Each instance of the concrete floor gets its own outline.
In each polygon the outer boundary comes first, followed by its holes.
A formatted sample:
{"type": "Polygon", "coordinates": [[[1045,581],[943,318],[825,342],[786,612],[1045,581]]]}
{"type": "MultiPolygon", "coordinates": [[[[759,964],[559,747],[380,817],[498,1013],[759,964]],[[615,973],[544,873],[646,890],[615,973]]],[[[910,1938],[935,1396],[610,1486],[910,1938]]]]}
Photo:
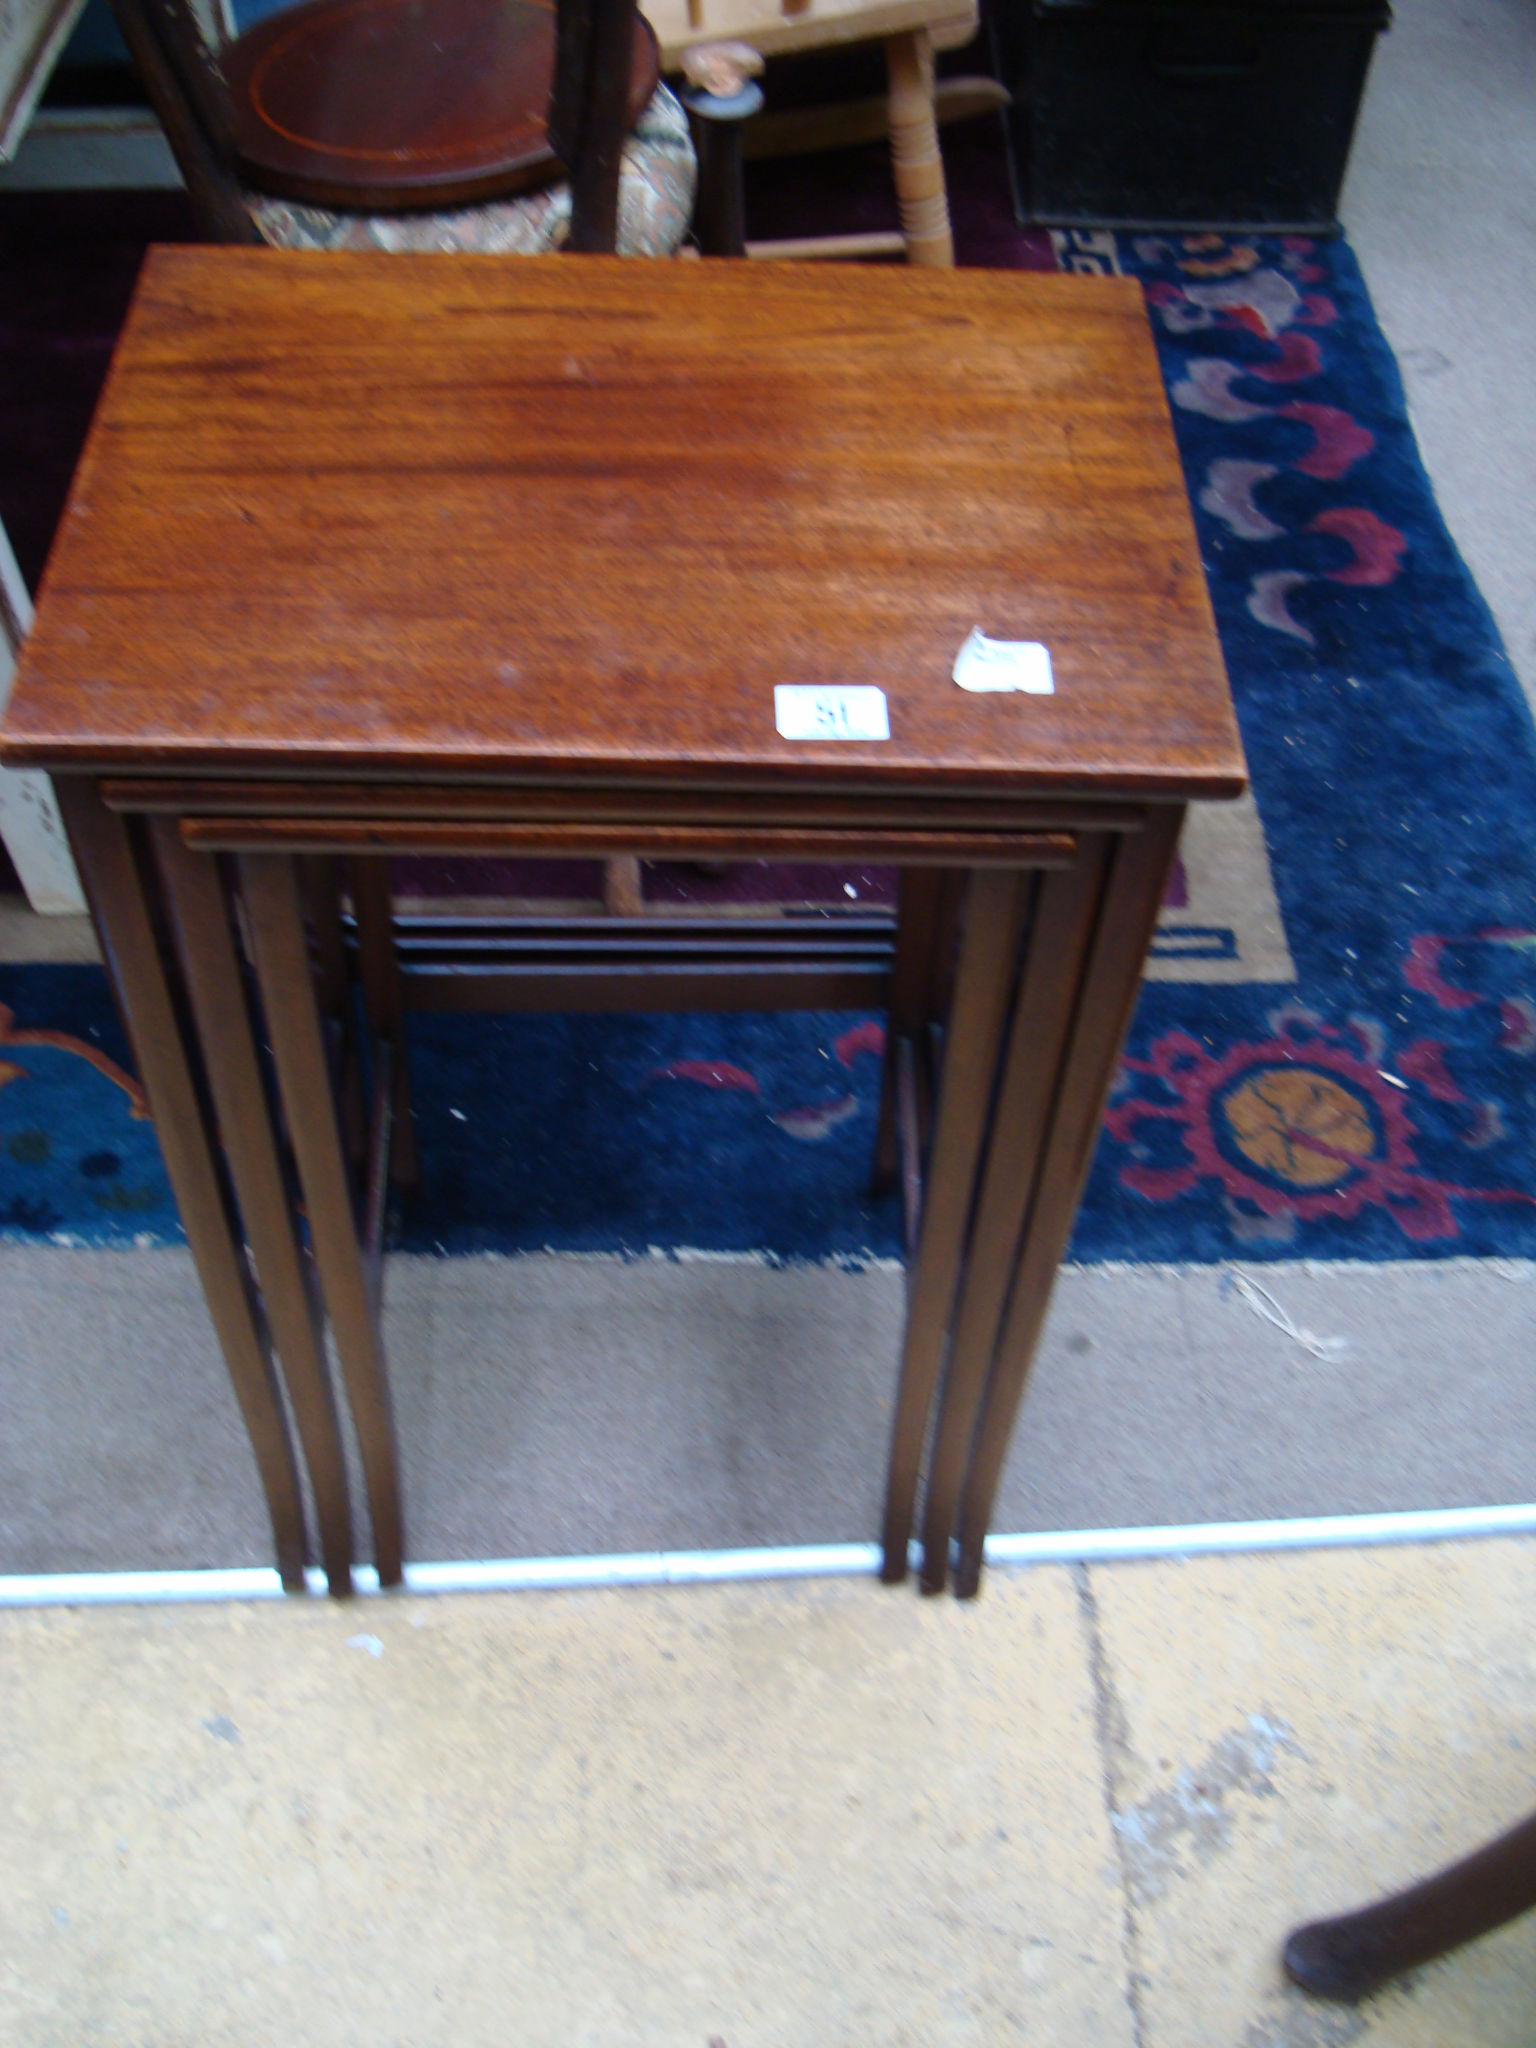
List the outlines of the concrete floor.
{"type": "Polygon", "coordinates": [[[432,2048],[974,2048],[1029,2040],[1059,2048],[1524,2048],[1536,2009],[1536,1918],[1517,1923],[1354,2011],[1317,2005],[1285,1986],[1277,1957],[1287,1927],[1411,1881],[1512,1822],[1536,1800],[1536,1729],[1529,1622],[1536,1600],[1536,1543],[1495,1539],[1431,1547],[998,1572],[972,1607],[883,1591],[866,1581],[189,1608],[0,1613],[0,2039],[34,2048],[396,2044],[432,2048]]]}

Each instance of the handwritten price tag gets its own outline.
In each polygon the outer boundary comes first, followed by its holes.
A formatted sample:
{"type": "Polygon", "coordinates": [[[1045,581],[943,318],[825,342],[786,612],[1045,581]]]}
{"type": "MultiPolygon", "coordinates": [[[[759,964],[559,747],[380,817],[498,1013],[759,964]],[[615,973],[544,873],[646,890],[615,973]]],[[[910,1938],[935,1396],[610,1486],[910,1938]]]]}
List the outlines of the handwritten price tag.
{"type": "Polygon", "coordinates": [[[1054,694],[1054,684],[1049,651],[1043,643],[1003,641],[989,638],[976,627],[962,645],[953,667],[953,680],[968,691],[1021,691],[1033,694],[1054,694]]]}
{"type": "Polygon", "coordinates": [[[873,686],[830,686],[801,684],[775,686],[775,715],[778,734],[789,739],[819,741],[853,741],[886,740],[890,737],[887,703],[884,690],[873,686]]]}

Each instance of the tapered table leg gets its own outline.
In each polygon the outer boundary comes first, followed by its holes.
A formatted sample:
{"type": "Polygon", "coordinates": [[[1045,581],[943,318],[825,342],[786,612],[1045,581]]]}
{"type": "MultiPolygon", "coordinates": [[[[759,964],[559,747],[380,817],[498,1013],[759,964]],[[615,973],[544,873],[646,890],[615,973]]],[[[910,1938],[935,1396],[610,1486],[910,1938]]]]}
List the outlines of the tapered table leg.
{"type": "Polygon", "coordinates": [[[354,980],[345,945],[341,860],[330,856],[300,856],[296,863],[312,949],[312,964],[317,996],[332,1050],[342,1126],[350,1163],[357,1174],[363,1171],[367,1150],[369,1113],[363,1090],[363,1075],[353,1003],[354,980]]]}
{"type": "Polygon", "coordinates": [[[916,1490],[930,1412],[942,1367],[1000,1049],[1033,877],[1014,869],[978,869],[970,880],[933,1137],[925,1182],[919,1243],[908,1286],[907,1316],[890,1453],[882,1541],[882,1579],[891,1584],[905,1577],[916,1490]]]}
{"type": "Polygon", "coordinates": [[[230,1171],[308,1468],[326,1571],[333,1594],[350,1592],[353,1545],[347,1476],[318,1303],[296,1230],[251,1023],[244,980],[215,857],[187,849],[172,818],[158,818],[150,830],[196,1022],[224,1153],[230,1171]]]}
{"type": "Polygon", "coordinates": [[[403,1536],[397,1453],[382,1338],[367,1274],[308,951],[295,863],[288,855],[241,855],[239,870],[263,1012],[286,1123],[308,1215],[311,1243],[358,1441],[373,1532],[375,1559],[382,1585],[398,1584],[403,1572],[403,1536]]]}
{"type": "Polygon", "coordinates": [[[972,1597],[979,1588],[983,1546],[998,1482],[1057,1270],[1066,1250],[1120,1052],[1131,1016],[1182,823],[1183,805],[1170,804],[1151,810],[1145,830],[1116,837],[1077,1001],[1068,1028],[1068,1052],[1056,1085],[1036,1186],[1009,1291],[1008,1305],[973,1438],[958,1517],[954,1591],[961,1597],[972,1597]]]}
{"type": "Polygon", "coordinates": [[[899,1161],[898,1122],[898,1047],[901,1039],[916,1040],[943,1015],[956,912],[965,887],[964,871],[911,867],[900,870],[896,942],[887,1012],[887,1032],[871,1189],[878,1196],[895,1186],[899,1161]]]}
{"type": "Polygon", "coordinates": [[[284,1586],[302,1592],[307,1548],[299,1477],[262,1310],[240,1247],[240,1235],[189,1059],[186,1038],[157,938],[132,837],[125,823],[102,805],[93,782],[60,777],[55,788],[147,1097],[165,1164],[234,1391],[250,1438],[273,1529],[277,1566],[284,1586]]]}
{"type": "Polygon", "coordinates": [[[391,1149],[391,1177],[398,1186],[411,1187],[419,1180],[420,1170],[404,1049],[405,1000],[402,975],[393,930],[393,909],[387,860],[358,858],[348,864],[356,918],[360,974],[364,1001],[372,1031],[391,1048],[393,1083],[393,1141],[391,1149]]]}
{"type": "Polygon", "coordinates": [[[988,1144],[926,1481],[922,1589],[930,1594],[944,1590],[950,1547],[967,1459],[1038,1174],[1040,1157],[1106,870],[1108,845],[1104,835],[1084,835],[1082,853],[1072,869],[1042,875],[1025,948],[1025,959],[988,1144]]]}

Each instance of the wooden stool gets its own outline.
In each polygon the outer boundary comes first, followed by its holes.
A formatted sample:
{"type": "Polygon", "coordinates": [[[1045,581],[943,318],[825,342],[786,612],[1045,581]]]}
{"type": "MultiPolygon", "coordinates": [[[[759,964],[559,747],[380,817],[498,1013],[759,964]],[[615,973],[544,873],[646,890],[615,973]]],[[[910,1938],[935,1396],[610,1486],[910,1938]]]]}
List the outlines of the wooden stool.
{"type": "Polygon", "coordinates": [[[876,40],[884,43],[889,86],[887,125],[901,221],[901,234],[812,239],[806,242],[748,245],[748,254],[799,257],[872,255],[904,250],[911,264],[952,267],[954,253],[935,112],[934,52],[969,43],[979,24],[977,0],[642,0],[643,10],[657,33],[664,73],[679,71],[685,51],[698,44],[731,41],[746,43],[766,57],[876,40]]]}

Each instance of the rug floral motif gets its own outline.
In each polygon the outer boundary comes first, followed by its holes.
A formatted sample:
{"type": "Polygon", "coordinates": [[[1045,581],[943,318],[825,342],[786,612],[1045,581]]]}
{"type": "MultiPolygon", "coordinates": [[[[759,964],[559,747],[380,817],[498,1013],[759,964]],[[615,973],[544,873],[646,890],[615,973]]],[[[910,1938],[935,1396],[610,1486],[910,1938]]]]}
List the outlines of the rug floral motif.
{"type": "Polygon", "coordinates": [[[1074,1248],[1079,1257],[1388,1256],[1536,1252],[1533,1180],[1536,752],[1529,715],[1486,610],[1444,528],[1418,459],[1395,366],[1375,326],[1355,261],[1344,242],[1215,236],[1093,238],[1075,267],[1096,260],[1139,276],[1146,289],[1297,981],[1291,988],[1146,989],[1117,1085],[1074,1248]]]}

